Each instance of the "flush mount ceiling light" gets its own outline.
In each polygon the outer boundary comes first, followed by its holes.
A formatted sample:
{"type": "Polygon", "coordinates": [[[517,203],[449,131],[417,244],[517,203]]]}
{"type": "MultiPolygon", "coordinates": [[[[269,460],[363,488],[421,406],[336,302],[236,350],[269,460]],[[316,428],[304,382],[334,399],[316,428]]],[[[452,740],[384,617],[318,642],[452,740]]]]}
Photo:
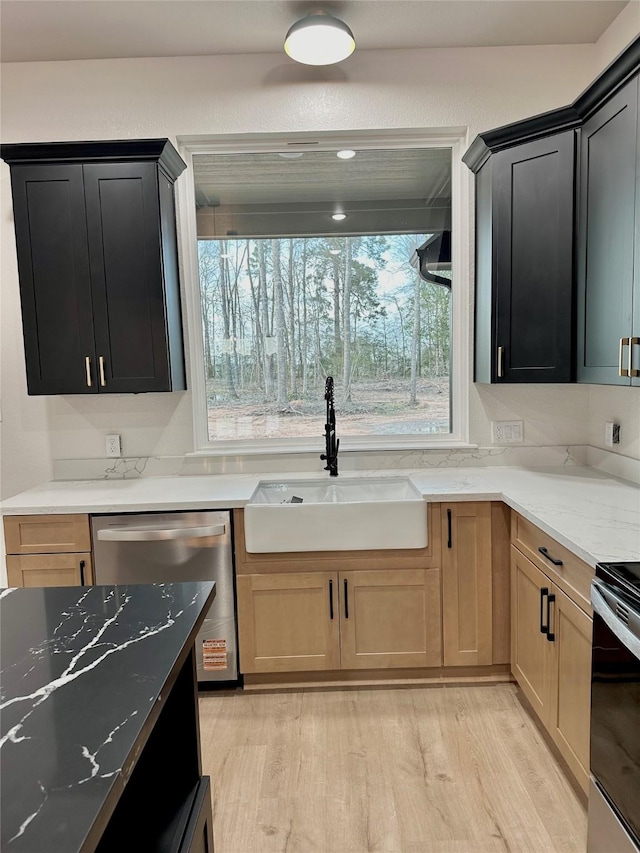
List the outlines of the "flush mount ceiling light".
{"type": "Polygon", "coordinates": [[[336,156],[341,159],[345,160],[350,159],[356,156],[356,151],[349,149],[344,149],[336,152],[336,156]]]}
{"type": "Polygon", "coordinates": [[[331,218],[336,221],[341,221],[345,219],[346,219],[346,214],[345,214],[341,212],[338,212],[333,214],[331,218]]]}
{"type": "Polygon", "coordinates": [[[284,49],[288,56],[300,63],[319,66],[337,63],[347,58],[355,50],[355,39],[350,29],[344,22],[324,11],[319,10],[311,13],[298,21],[289,29],[284,42],[284,49]]]}

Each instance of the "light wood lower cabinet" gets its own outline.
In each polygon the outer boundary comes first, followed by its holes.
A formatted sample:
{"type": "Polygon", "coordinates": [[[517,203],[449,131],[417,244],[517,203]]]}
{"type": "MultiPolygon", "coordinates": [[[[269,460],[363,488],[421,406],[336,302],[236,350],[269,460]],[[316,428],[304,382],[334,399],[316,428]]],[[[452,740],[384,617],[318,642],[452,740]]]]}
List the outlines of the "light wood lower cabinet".
{"type": "Polygon", "coordinates": [[[442,533],[442,563],[444,662],[445,666],[484,665],[493,663],[493,571],[492,548],[492,504],[488,502],[462,502],[441,505],[442,533]]]}
{"type": "Polygon", "coordinates": [[[424,570],[393,569],[385,571],[358,571],[339,573],[340,586],[341,669],[362,669],[442,666],[440,587],[440,569],[432,568],[424,570]]]}
{"type": "Polygon", "coordinates": [[[512,554],[512,572],[511,585],[512,607],[512,638],[511,661],[512,671],[526,697],[538,716],[547,727],[550,719],[551,645],[542,629],[545,616],[546,602],[545,592],[549,595],[551,584],[549,579],[526,558],[513,547],[512,554]]]}
{"type": "Polygon", "coordinates": [[[334,572],[297,572],[256,575],[241,575],[237,577],[238,626],[240,654],[240,668],[243,673],[310,671],[338,669],[340,664],[338,596],[338,574],[334,572]]]}
{"type": "Polygon", "coordinates": [[[512,547],[512,671],[524,694],[549,733],[583,790],[588,792],[592,619],[579,607],[545,574],[517,549],[512,547]]]}
{"type": "Polygon", "coordinates": [[[555,636],[555,655],[551,669],[551,682],[550,729],[553,739],[584,791],[588,792],[589,782],[590,748],[590,719],[592,636],[593,621],[560,590],[555,587],[556,605],[551,614],[551,628],[555,636]]]}
{"type": "Polygon", "coordinates": [[[92,582],[92,562],[90,553],[56,554],[10,555],[6,557],[8,585],[14,587],[82,586],[92,582]]]}
{"type": "Polygon", "coordinates": [[[440,579],[439,568],[420,570],[393,569],[374,571],[291,573],[274,573],[267,575],[241,575],[237,577],[238,621],[241,672],[252,673],[441,666],[440,579]]]}
{"type": "Polygon", "coordinates": [[[85,514],[62,514],[58,515],[10,516],[4,517],[4,527],[8,584],[15,587],[76,586],[93,584],[89,516],[85,514]]]}

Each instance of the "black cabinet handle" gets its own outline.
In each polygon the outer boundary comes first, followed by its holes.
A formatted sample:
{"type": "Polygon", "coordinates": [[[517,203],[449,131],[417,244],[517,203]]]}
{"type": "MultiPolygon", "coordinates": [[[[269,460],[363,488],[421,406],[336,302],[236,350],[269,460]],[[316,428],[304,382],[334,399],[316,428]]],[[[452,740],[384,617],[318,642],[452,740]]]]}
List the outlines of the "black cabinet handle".
{"type": "Polygon", "coordinates": [[[330,619],[333,620],[334,618],[333,589],[333,581],[329,579],[329,599],[330,619]]]}
{"type": "Polygon", "coordinates": [[[80,560],[79,566],[80,570],[80,576],[81,584],[82,586],[86,585],[85,582],[85,576],[84,571],[86,563],[85,560],[80,560]]]}
{"type": "Polygon", "coordinates": [[[546,616],[547,624],[545,633],[546,633],[548,642],[555,642],[555,633],[552,633],[550,629],[551,625],[551,604],[555,602],[556,598],[555,594],[549,594],[547,598],[547,609],[546,616]]]}
{"type": "Polygon", "coordinates": [[[548,634],[548,606],[547,609],[547,624],[545,625],[543,620],[545,597],[549,597],[549,592],[548,588],[540,588],[540,632],[544,634],[548,634]]]}
{"type": "Polygon", "coordinates": [[[555,558],[550,555],[546,547],[542,546],[538,548],[539,553],[548,560],[555,566],[562,566],[564,561],[555,558]]]}
{"type": "Polygon", "coordinates": [[[448,535],[447,546],[450,550],[452,547],[452,516],[450,507],[447,509],[447,513],[448,535]]]}
{"type": "Polygon", "coordinates": [[[344,581],[344,601],[345,615],[345,619],[349,619],[348,602],[348,583],[346,579],[344,581]]]}

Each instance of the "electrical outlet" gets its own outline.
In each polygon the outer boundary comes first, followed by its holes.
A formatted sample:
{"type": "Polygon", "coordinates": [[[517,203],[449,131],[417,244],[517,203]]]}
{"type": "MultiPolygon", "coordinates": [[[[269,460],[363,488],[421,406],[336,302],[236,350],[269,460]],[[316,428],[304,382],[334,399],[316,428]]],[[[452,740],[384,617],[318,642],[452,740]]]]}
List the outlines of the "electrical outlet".
{"type": "Polygon", "coordinates": [[[492,444],[507,444],[522,443],[524,438],[523,421],[492,421],[492,444]]]}
{"type": "Polygon", "coordinates": [[[620,425],[613,422],[605,422],[605,442],[606,446],[612,447],[620,442],[620,425]]]}
{"type": "Polygon", "coordinates": [[[105,448],[107,457],[121,457],[122,453],[121,444],[121,436],[118,434],[110,434],[105,436],[105,448]]]}

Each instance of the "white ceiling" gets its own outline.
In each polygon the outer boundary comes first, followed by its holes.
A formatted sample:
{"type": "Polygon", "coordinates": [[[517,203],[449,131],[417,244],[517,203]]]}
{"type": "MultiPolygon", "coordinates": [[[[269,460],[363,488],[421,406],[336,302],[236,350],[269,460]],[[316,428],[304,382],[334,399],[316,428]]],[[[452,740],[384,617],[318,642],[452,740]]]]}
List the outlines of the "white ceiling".
{"type": "Polygon", "coordinates": [[[2,62],[255,53],[280,53],[287,29],[306,11],[320,6],[342,17],[354,32],[358,50],[377,49],[594,43],[627,4],[627,0],[448,0],[344,0],[340,2],[299,2],[295,0],[0,0],[2,62]]]}

